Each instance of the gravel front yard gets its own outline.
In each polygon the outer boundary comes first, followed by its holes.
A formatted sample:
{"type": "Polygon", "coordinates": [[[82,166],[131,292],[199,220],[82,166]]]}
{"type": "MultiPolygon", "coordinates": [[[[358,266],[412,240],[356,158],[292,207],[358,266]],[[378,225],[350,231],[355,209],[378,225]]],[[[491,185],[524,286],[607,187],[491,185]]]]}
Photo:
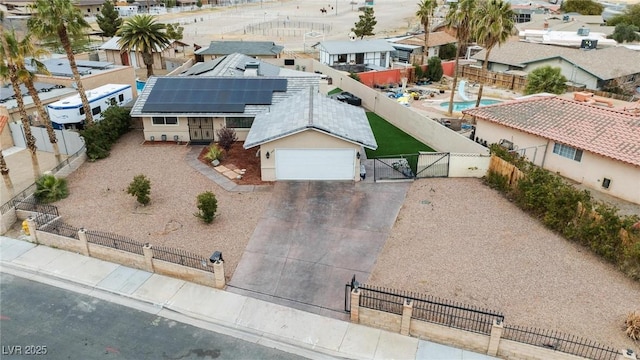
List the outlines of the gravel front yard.
{"type": "Polygon", "coordinates": [[[536,220],[529,217],[498,193],[485,186],[479,179],[421,179],[413,184],[387,241],[378,259],[369,283],[390,288],[410,290],[468,304],[503,312],[506,323],[561,331],[620,348],[640,349],[623,332],[624,319],[629,312],[640,309],[640,284],[627,278],[609,264],[602,261],[588,250],[567,241],[545,228],[536,220]]]}

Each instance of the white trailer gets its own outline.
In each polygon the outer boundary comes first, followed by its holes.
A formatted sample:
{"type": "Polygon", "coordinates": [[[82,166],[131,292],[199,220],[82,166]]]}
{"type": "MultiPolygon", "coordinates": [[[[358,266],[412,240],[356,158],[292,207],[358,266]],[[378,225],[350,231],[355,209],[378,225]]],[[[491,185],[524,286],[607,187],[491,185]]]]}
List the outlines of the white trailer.
{"type": "MultiPolygon", "coordinates": [[[[85,92],[90,104],[94,120],[99,122],[102,112],[112,105],[116,105],[121,106],[129,102],[133,99],[133,95],[131,85],[121,84],[108,84],[85,92]]],[[[48,113],[53,124],[54,128],[60,129],[67,128],[75,128],[83,124],[86,118],[80,95],[77,94],[52,103],[47,106],[48,113]]]]}

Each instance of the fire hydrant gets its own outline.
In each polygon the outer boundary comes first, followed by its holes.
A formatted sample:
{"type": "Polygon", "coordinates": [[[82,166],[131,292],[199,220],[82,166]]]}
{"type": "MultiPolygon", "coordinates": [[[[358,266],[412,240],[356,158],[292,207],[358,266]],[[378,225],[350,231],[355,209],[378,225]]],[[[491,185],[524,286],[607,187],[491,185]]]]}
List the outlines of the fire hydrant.
{"type": "Polygon", "coordinates": [[[29,236],[30,234],[29,228],[27,220],[24,220],[22,224],[22,229],[25,235],[29,236]]]}

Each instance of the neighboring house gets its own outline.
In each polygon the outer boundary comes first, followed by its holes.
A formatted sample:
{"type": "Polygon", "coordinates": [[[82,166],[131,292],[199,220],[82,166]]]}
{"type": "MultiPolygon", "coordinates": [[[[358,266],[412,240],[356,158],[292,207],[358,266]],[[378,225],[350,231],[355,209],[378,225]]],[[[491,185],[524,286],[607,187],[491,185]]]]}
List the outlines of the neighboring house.
{"type": "Polygon", "coordinates": [[[374,39],[370,40],[340,41],[323,41],[314,46],[319,50],[319,59],[320,63],[330,66],[339,65],[365,65],[372,67],[389,68],[391,60],[391,53],[396,50],[390,43],[383,39],[374,39]]]}
{"type": "Polygon", "coordinates": [[[138,2],[138,1],[130,3],[125,2],[118,3],[115,7],[118,12],[120,16],[124,17],[133,16],[139,14],[152,14],[156,15],[161,14],[166,14],[167,10],[162,2],[154,0],[145,0],[147,1],[138,2]]]}
{"type": "MultiPolygon", "coordinates": [[[[142,54],[136,50],[121,52],[122,47],[118,43],[121,37],[115,36],[100,46],[99,49],[105,52],[107,61],[111,62],[118,65],[132,66],[135,68],[142,68],[146,67],[142,58],[142,54]]],[[[174,39],[170,44],[161,49],[156,49],[153,53],[153,69],[159,70],[166,69],[166,65],[163,59],[179,57],[178,54],[183,54],[188,44],[182,42],[174,39]]]]}
{"type": "MultiPolygon", "coordinates": [[[[223,127],[235,129],[239,141],[252,140],[244,145],[248,147],[261,146],[261,155],[264,180],[291,179],[295,176],[304,176],[308,179],[352,179],[359,180],[359,164],[358,153],[361,146],[376,148],[375,140],[367,136],[367,129],[372,136],[365,113],[360,109],[319,95],[320,81],[322,75],[297,71],[278,67],[241,54],[233,54],[210,61],[197,64],[178,76],[164,77],[153,77],[149,79],[132,109],[131,116],[142,118],[145,140],[150,141],[172,140],[206,144],[217,141],[216,131],[223,127]],[[317,168],[299,174],[294,170],[276,173],[276,166],[294,162],[301,153],[323,157],[315,162],[317,168]],[[302,121],[314,129],[314,133],[298,134],[302,129],[285,127],[295,125],[302,121]],[[317,151],[304,152],[296,151],[291,152],[283,151],[280,158],[275,147],[279,149],[301,150],[312,149],[317,151]],[[321,161],[330,158],[330,163],[321,161]],[[253,131],[254,124],[259,127],[253,131]],[[350,160],[347,174],[346,166],[350,160]],[[272,117],[276,112],[281,115],[272,117]]],[[[304,164],[296,163],[298,167],[305,168],[304,164]]]]}
{"type": "MultiPolygon", "coordinates": [[[[4,5],[8,14],[11,15],[28,15],[32,12],[29,6],[34,4],[36,0],[0,0],[0,5],[4,5]]],[[[98,0],[79,0],[77,1],[73,1],[73,4],[80,9],[81,13],[85,16],[90,17],[96,16],[100,11],[104,1],[98,0]]]]}
{"type": "Polygon", "coordinates": [[[474,117],[476,125],[476,141],[481,142],[507,144],[525,156],[536,165],[591,188],[640,205],[640,103],[630,105],[627,110],[606,108],[552,96],[554,97],[535,97],[525,100],[519,100],[462,111],[464,115],[474,117]]]}
{"type": "Polygon", "coordinates": [[[207,61],[231,54],[238,53],[255,58],[279,58],[285,46],[277,45],[273,42],[265,41],[212,41],[208,47],[204,47],[195,51],[196,59],[199,62],[207,61]]]}
{"type": "MultiPolygon", "coordinates": [[[[415,63],[420,61],[420,58],[424,52],[424,34],[419,34],[392,42],[391,45],[396,49],[399,60],[411,63],[415,63]],[[413,57],[416,60],[412,60],[413,57]]],[[[425,62],[430,57],[439,56],[441,46],[448,44],[456,44],[457,39],[446,32],[442,31],[429,33],[428,43],[428,50],[426,53],[425,62]]]]}
{"type": "Polygon", "coordinates": [[[526,29],[519,32],[519,37],[521,41],[569,47],[591,49],[609,47],[618,45],[615,40],[607,38],[607,34],[600,32],[591,32],[590,27],[582,26],[574,31],[560,31],[544,29],[539,30],[535,29],[526,29]],[[591,42],[593,46],[585,46],[585,41],[591,42]]]}
{"type": "Polygon", "coordinates": [[[538,14],[534,14],[529,22],[519,23],[516,24],[516,28],[520,31],[529,30],[539,30],[568,31],[577,33],[578,29],[585,28],[609,35],[611,35],[616,28],[612,26],[604,26],[602,17],[597,15],[560,15],[538,14]]]}
{"type": "MultiPolygon", "coordinates": [[[[589,50],[517,41],[510,41],[498,47],[493,48],[489,57],[488,69],[495,72],[505,72],[511,70],[523,71],[527,73],[544,66],[559,67],[567,80],[575,86],[598,90],[619,87],[632,92],[640,85],[640,52],[623,47],[613,47],[589,50]]],[[[480,67],[484,60],[485,54],[484,50],[470,57],[478,61],[480,67]]]]}
{"type": "Polygon", "coordinates": [[[274,106],[269,111],[257,115],[244,144],[246,149],[259,146],[261,157],[261,176],[263,181],[290,180],[358,180],[360,175],[360,157],[364,147],[375,150],[377,144],[367,119],[364,109],[333,100],[313,89],[309,89],[301,92],[274,106]]]}

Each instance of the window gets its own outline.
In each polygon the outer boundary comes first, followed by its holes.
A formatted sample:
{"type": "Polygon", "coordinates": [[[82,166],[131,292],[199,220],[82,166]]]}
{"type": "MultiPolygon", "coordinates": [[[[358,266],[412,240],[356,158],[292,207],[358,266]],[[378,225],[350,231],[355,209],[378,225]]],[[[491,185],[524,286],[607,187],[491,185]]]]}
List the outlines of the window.
{"type": "Polygon", "coordinates": [[[117,104],[115,100],[115,97],[110,98],[108,99],[108,103],[110,106],[115,105],[117,104]]]}
{"type": "Polygon", "coordinates": [[[85,113],[84,107],[82,107],[84,106],[80,107],[79,111],[80,115],[84,115],[85,113]]]}
{"type": "Polygon", "coordinates": [[[553,153],[576,161],[580,163],[582,155],[582,150],[576,149],[572,147],[566,145],[555,143],[553,149],[553,153]]]}
{"type": "Polygon", "coordinates": [[[611,179],[607,178],[604,178],[603,182],[602,183],[602,187],[606,189],[608,189],[609,188],[611,183],[611,179]]]}
{"type": "Polygon", "coordinates": [[[254,118],[250,117],[238,117],[236,118],[226,118],[226,127],[229,128],[236,128],[247,129],[251,128],[254,118]]]}
{"type": "Polygon", "coordinates": [[[98,107],[92,108],[92,113],[93,115],[97,115],[101,113],[101,109],[98,105],[98,107]]]}
{"type": "Polygon", "coordinates": [[[118,98],[119,100],[119,102],[123,102],[124,100],[124,96],[123,94],[119,94],[118,98]]]}
{"type": "Polygon", "coordinates": [[[338,56],[338,62],[341,63],[346,63],[347,61],[347,54],[341,54],[339,55],[338,56]]]}
{"type": "Polygon", "coordinates": [[[177,117],[153,117],[152,120],[152,124],[155,125],[177,125],[178,123],[177,117]]]}

